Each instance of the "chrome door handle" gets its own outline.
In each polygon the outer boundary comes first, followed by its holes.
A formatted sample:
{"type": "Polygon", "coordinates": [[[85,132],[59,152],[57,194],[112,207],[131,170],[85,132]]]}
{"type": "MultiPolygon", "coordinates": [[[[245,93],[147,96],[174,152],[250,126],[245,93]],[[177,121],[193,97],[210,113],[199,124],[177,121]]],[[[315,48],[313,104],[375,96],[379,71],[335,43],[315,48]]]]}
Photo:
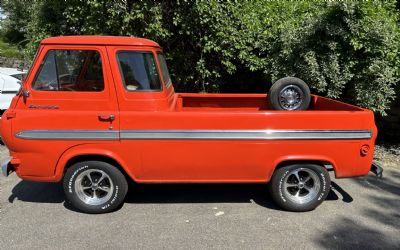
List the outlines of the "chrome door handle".
{"type": "Polygon", "coordinates": [[[111,121],[115,120],[115,115],[111,114],[101,114],[98,116],[100,120],[105,121],[111,121]]]}

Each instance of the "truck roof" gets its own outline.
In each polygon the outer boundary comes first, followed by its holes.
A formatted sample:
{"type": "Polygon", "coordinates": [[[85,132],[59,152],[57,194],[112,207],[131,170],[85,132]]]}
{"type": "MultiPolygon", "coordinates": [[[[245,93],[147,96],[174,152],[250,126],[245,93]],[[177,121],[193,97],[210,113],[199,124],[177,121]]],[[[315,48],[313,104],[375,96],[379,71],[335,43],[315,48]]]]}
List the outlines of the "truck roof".
{"type": "Polygon", "coordinates": [[[48,44],[64,44],[85,45],[118,45],[143,46],[160,47],[158,43],[155,42],[148,39],[132,37],[122,36],[61,36],[57,37],[53,37],[47,38],[41,41],[41,45],[48,44]]]}

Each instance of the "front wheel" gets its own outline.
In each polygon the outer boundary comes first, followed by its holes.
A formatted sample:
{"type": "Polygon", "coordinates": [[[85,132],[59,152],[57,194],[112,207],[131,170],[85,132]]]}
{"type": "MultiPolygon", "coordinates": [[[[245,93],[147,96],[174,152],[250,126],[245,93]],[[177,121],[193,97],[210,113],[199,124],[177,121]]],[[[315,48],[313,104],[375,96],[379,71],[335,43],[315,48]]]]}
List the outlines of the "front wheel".
{"type": "Polygon", "coordinates": [[[122,204],[128,189],[128,185],[125,176],[114,166],[108,163],[99,161],[83,161],[75,164],[68,168],[64,177],[63,184],[67,202],[71,203],[77,209],[87,213],[104,213],[113,211],[120,205],[122,204]]]}
{"type": "Polygon", "coordinates": [[[282,208],[289,211],[303,212],[313,210],[323,202],[327,196],[331,188],[329,173],[324,167],[313,164],[294,164],[278,168],[273,175],[270,185],[270,190],[272,197],[277,204],[282,208]]]}

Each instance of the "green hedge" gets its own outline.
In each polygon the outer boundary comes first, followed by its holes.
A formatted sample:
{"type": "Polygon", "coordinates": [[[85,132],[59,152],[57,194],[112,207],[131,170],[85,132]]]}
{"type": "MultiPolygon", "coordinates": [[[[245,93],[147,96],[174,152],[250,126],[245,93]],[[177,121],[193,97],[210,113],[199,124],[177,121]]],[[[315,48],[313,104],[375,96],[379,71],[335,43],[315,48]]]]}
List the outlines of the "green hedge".
{"type": "Polygon", "coordinates": [[[2,23],[3,33],[13,42],[25,42],[27,54],[33,55],[39,41],[44,37],[69,34],[89,34],[124,35],[146,37],[159,42],[167,53],[175,87],[178,91],[235,92],[255,92],[267,91],[272,82],[284,76],[297,76],[306,81],[311,87],[313,92],[333,98],[341,99],[368,108],[383,114],[395,97],[396,84],[399,79],[399,14],[395,7],[397,1],[216,1],[175,1],[89,0],[85,1],[73,0],[68,1],[32,0],[1,0],[2,7],[8,14],[8,19],[2,23]]]}

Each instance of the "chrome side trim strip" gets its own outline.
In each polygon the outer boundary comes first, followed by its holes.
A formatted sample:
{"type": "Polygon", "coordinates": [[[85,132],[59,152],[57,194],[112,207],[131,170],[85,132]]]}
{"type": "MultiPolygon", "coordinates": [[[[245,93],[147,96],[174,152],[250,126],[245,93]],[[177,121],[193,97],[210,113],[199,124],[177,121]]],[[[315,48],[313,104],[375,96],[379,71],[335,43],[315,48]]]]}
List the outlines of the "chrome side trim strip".
{"type": "Polygon", "coordinates": [[[119,131],[95,130],[27,130],[21,131],[16,133],[16,137],[23,139],[34,140],[119,140],[119,131]]]}
{"type": "Polygon", "coordinates": [[[16,137],[23,139],[38,140],[116,140],[120,139],[127,140],[333,140],[368,139],[372,138],[372,131],[368,130],[124,130],[118,131],[96,130],[27,130],[16,133],[16,137]]]}
{"type": "Polygon", "coordinates": [[[132,140],[137,139],[148,139],[159,140],[168,139],[191,140],[269,140],[317,140],[360,139],[370,139],[373,133],[369,130],[122,130],[120,135],[122,139],[132,140]]]}

